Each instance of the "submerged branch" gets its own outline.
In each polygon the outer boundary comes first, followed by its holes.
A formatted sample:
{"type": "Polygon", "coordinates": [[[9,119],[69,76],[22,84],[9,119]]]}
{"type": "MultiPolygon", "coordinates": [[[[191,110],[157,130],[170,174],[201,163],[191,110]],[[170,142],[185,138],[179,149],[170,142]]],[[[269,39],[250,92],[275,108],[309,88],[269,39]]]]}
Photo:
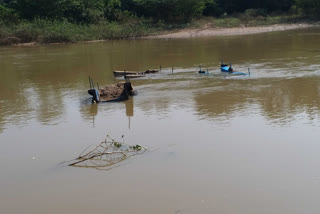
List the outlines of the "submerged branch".
{"type": "Polygon", "coordinates": [[[113,165],[128,158],[136,155],[143,154],[147,149],[139,145],[131,146],[118,142],[111,138],[107,135],[106,139],[98,145],[93,149],[89,151],[90,146],[85,149],[74,161],[68,165],[70,166],[79,167],[83,167],[96,168],[105,167],[113,165]]]}

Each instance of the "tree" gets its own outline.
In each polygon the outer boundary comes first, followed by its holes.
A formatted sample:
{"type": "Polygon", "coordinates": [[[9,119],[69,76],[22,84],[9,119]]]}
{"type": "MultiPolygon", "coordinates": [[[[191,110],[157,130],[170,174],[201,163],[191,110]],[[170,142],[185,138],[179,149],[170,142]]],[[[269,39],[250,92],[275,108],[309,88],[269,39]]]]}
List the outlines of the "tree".
{"type": "Polygon", "coordinates": [[[121,1],[119,0],[105,0],[104,3],[104,15],[107,19],[112,21],[117,20],[119,15],[121,12],[121,1]]]}
{"type": "Polygon", "coordinates": [[[204,0],[178,0],[177,3],[177,9],[176,7],[177,16],[181,16],[183,21],[187,22],[191,20],[193,17],[197,16],[202,15],[206,5],[206,1],[204,0]]]}
{"type": "Polygon", "coordinates": [[[7,4],[3,3],[0,2],[0,21],[4,22],[5,23],[17,23],[19,18],[15,10],[11,8],[7,7],[6,8],[7,4]]]}
{"type": "Polygon", "coordinates": [[[37,0],[13,0],[11,1],[7,1],[17,12],[21,18],[26,19],[32,20],[36,17],[50,17],[54,16],[57,11],[56,3],[55,1],[37,0]]]}
{"type": "Polygon", "coordinates": [[[194,17],[202,14],[205,8],[206,2],[209,0],[133,0],[137,14],[141,16],[152,17],[158,20],[163,20],[167,22],[184,21],[190,21],[194,17]]]}
{"type": "Polygon", "coordinates": [[[95,23],[102,19],[104,15],[104,8],[105,4],[104,0],[59,0],[55,2],[57,2],[57,6],[59,10],[57,14],[62,13],[62,16],[68,20],[72,22],[81,23],[95,23]]]}
{"type": "Polygon", "coordinates": [[[217,16],[215,17],[221,16],[224,12],[220,6],[219,8],[219,5],[216,0],[207,0],[205,3],[205,7],[203,13],[203,15],[208,16],[217,16]]]}
{"type": "Polygon", "coordinates": [[[22,19],[32,20],[36,18],[61,19],[66,19],[73,22],[82,23],[94,23],[98,21],[103,18],[105,5],[105,0],[1,0],[12,8],[17,11],[17,12],[22,19]]]}
{"type": "Polygon", "coordinates": [[[320,1],[318,0],[295,0],[295,3],[299,9],[300,7],[305,15],[314,16],[320,17],[320,1]]]}

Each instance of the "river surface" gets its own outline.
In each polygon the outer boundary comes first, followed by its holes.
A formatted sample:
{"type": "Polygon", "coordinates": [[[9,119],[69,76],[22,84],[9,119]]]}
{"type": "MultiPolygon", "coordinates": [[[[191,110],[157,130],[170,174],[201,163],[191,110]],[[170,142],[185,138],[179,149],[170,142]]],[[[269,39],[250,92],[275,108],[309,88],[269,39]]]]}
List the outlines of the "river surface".
{"type": "Polygon", "coordinates": [[[213,214],[319,214],[320,208],[320,28],[251,35],[187,39],[114,41],[29,47],[0,47],[0,214],[53,214],[57,213],[80,214],[88,213],[173,214],[213,214]],[[147,152],[106,168],[80,168],[67,166],[68,162],[77,157],[87,146],[99,144],[107,135],[131,145],[138,144],[148,148],[147,152]],[[144,70],[161,66],[161,73],[132,81],[139,94],[128,101],[119,103],[92,104],[87,92],[89,75],[101,86],[122,81],[113,77],[112,70],[144,70]],[[233,66],[237,71],[246,72],[250,66],[251,76],[232,76],[220,74],[219,67],[221,59],[233,66]],[[199,64],[209,71],[209,75],[197,74],[199,64]]]}

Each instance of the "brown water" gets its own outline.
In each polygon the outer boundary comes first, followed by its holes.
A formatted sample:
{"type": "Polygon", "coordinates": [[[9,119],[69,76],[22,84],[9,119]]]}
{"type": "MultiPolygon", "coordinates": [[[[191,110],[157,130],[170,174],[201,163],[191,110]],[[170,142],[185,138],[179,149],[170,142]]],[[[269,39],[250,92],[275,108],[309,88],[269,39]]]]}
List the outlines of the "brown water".
{"type": "Polygon", "coordinates": [[[320,28],[254,35],[176,40],[152,40],[118,41],[87,44],[53,45],[26,48],[12,47],[0,47],[0,213],[7,214],[67,213],[72,214],[92,213],[171,214],[215,213],[222,214],[268,214],[272,213],[291,214],[319,214],[320,208],[320,28]],[[108,134],[119,140],[125,134],[125,142],[132,145],[139,144],[149,148],[148,152],[132,158],[112,167],[100,169],[75,168],[66,166],[66,162],[76,157],[88,146],[98,144],[108,134]],[[160,74],[133,81],[139,95],[126,102],[92,105],[87,91],[89,74],[102,85],[120,81],[112,76],[112,70],[145,70],[149,68],[158,68],[161,64],[164,69],[160,74]],[[251,77],[226,77],[219,72],[219,63],[222,58],[227,62],[231,61],[237,70],[244,72],[251,67],[251,77]],[[209,69],[210,75],[197,74],[199,64],[209,69]],[[172,65],[176,69],[171,73],[172,65]]]}

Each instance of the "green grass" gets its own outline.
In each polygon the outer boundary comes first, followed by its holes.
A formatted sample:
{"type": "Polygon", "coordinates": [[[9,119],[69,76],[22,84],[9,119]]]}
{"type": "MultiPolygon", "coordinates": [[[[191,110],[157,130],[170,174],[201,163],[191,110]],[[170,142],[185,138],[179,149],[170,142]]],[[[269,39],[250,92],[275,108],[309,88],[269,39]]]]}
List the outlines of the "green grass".
{"type": "Polygon", "coordinates": [[[229,18],[224,18],[216,19],[214,23],[214,26],[221,28],[222,27],[236,27],[241,26],[242,23],[240,19],[239,18],[235,18],[231,17],[229,18]]]}
{"type": "Polygon", "coordinates": [[[10,25],[0,24],[0,45],[8,45],[12,44],[33,42],[42,43],[74,42],[79,41],[83,41],[107,39],[119,39],[134,38],[149,35],[154,29],[146,22],[138,20],[134,20],[126,23],[106,22],[101,22],[94,25],[79,25],[64,21],[35,20],[34,20],[33,22],[24,22],[14,25],[10,25]]]}

